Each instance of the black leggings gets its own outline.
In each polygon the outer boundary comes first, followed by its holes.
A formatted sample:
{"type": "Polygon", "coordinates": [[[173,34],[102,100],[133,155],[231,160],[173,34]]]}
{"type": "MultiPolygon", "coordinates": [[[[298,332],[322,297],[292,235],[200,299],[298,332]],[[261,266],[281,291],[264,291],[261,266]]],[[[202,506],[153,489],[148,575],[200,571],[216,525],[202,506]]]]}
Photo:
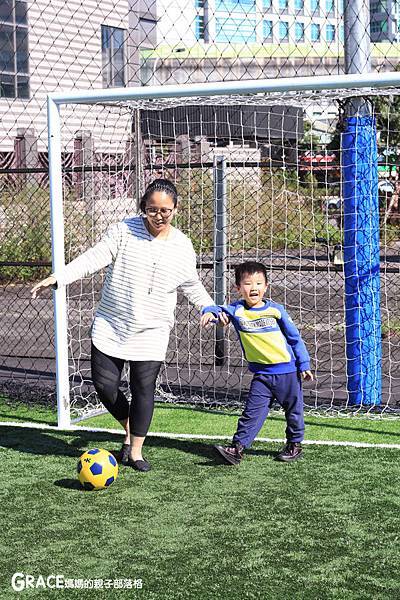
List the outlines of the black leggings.
{"type": "Polygon", "coordinates": [[[129,418],[130,434],[140,437],[146,437],[153,416],[155,383],[161,366],[161,361],[129,361],[130,369],[130,388],[132,396],[130,405],[125,395],[119,387],[123,368],[126,361],[122,359],[111,357],[98,350],[92,342],[91,361],[92,381],[101,401],[110,413],[119,421],[129,418]]]}

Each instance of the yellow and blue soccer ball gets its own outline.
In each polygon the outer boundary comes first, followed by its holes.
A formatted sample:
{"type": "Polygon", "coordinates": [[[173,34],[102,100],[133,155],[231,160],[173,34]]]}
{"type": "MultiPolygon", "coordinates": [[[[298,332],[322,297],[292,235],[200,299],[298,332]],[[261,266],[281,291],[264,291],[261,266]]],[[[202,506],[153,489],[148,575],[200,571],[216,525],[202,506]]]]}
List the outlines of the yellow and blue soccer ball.
{"type": "Polygon", "coordinates": [[[77,467],[78,478],[85,490],[96,490],[108,488],[114,482],[118,475],[118,465],[114,456],[106,450],[96,448],[84,452],[79,459],[77,467]]]}

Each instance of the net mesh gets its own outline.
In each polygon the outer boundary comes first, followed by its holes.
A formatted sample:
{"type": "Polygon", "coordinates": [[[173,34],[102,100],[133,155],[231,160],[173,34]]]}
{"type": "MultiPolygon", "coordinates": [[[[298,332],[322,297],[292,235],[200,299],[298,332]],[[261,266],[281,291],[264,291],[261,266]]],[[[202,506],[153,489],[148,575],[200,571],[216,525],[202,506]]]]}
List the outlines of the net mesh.
{"type": "MultiPolygon", "coordinates": [[[[214,255],[214,169],[217,158],[225,160],[227,239],[225,272],[227,303],[236,299],[233,266],[244,260],[261,260],[269,270],[269,296],[285,306],[300,330],[309,351],[317,380],[305,385],[304,394],[308,411],[329,414],[397,415],[399,386],[400,330],[398,317],[399,262],[398,258],[399,230],[397,127],[398,89],[385,90],[342,90],[300,93],[256,94],[72,106],[63,112],[63,151],[72,155],[73,168],[64,177],[66,263],[99,240],[109,225],[136,213],[138,193],[156,177],[169,177],[178,187],[180,202],[175,225],[191,238],[197,254],[200,278],[211,295],[217,292],[214,255]],[[363,406],[349,407],[347,390],[345,330],[345,299],[343,257],[343,187],[340,153],[344,103],[347,97],[367,98],[377,120],[379,160],[382,350],[382,404],[378,407],[363,406]]],[[[242,403],[251,380],[234,328],[225,329],[223,365],[216,358],[216,330],[200,330],[198,311],[179,293],[175,325],[172,331],[166,359],[158,381],[158,398],[164,401],[238,408],[242,403]]],[[[72,418],[81,418],[100,409],[90,378],[90,326],[101,290],[102,272],[68,286],[69,333],[72,418]]],[[[128,390],[126,372],[122,385],[128,390]]]]}

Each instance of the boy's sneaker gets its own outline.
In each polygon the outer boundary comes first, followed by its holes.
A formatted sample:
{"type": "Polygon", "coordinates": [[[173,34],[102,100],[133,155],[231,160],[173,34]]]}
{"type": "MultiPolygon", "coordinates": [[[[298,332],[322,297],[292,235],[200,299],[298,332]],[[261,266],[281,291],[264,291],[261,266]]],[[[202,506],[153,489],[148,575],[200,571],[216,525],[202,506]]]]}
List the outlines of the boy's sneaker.
{"type": "Polygon", "coordinates": [[[279,453],[276,458],[276,460],[284,462],[291,462],[299,459],[303,457],[303,451],[300,443],[287,442],[285,446],[279,453]]]}
{"type": "Polygon", "coordinates": [[[224,459],[228,463],[232,465],[239,465],[243,457],[244,446],[238,442],[237,442],[231,446],[226,446],[226,447],[218,445],[214,446],[217,451],[224,459]]]}

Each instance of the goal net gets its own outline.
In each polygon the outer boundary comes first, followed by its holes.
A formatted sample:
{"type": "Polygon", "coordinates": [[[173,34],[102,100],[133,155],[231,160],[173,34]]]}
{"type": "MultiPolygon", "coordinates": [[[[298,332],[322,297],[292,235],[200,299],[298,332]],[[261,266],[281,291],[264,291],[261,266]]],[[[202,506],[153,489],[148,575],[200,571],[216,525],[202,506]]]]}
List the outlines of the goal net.
{"type": "MultiPolygon", "coordinates": [[[[399,224],[398,89],[342,89],[311,91],[266,92],[261,89],[247,94],[180,96],[174,98],[130,99],[61,105],[61,158],[72,167],[63,171],[63,215],[66,264],[99,240],[110,224],[136,214],[141,193],[152,180],[162,176],[175,182],[179,192],[179,210],[174,225],[190,237],[197,253],[200,278],[217,303],[237,300],[234,282],[234,266],[245,260],[263,261],[269,272],[268,297],[284,305],[299,329],[311,356],[315,380],[303,386],[307,411],[330,414],[396,415],[400,388],[400,322],[398,318],[399,276],[399,224]]],[[[175,325],[171,333],[167,356],[157,384],[157,399],[165,402],[195,404],[211,407],[238,408],[243,402],[251,379],[234,328],[200,330],[198,312],[179,292],[175,325]]],[[[102,409],[90,380],[90,326],[100,296],[104,272],[92,276],[67,287],[67,320],[69,400],[64,403],[72,419],[81,419],[102,409]]],[[[128,390],[126,374],[122,385],[128,390]]]]}

